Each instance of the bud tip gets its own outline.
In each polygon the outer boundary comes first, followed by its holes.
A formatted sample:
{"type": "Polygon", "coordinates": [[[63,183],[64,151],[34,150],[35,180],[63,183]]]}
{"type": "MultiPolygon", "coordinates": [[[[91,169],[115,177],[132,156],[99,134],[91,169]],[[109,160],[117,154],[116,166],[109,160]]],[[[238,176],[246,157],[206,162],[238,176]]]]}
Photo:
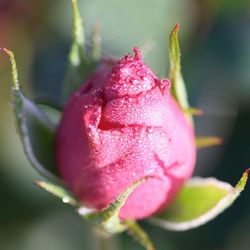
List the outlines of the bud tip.
{"type": "Polygon", "coordinates": [[[173,31],[176,32],[178,32],[180,28],[180,26],[179,22],[177,22],[174,27],[173,31]]]}
{"type": "Polygon", "coordinates": [[[143,59],[142,58],[141,53],[137,47],[135,47],[134,50],[135,55],[134,59],[139,60],[143,59]]]}

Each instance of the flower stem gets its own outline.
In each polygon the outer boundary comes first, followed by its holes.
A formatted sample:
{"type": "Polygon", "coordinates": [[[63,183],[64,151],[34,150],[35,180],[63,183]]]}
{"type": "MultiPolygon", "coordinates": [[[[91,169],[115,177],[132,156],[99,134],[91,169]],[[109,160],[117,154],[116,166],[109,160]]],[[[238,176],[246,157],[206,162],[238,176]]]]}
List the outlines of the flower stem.
{"type": "Polygon", "coordinates": [[[97,228],[94,229],[94,230],[96,237],[98,240],[98,249],[101,250],[119,250],[119,246],[117,240],[115,236],[104,232],[97,228]]]}

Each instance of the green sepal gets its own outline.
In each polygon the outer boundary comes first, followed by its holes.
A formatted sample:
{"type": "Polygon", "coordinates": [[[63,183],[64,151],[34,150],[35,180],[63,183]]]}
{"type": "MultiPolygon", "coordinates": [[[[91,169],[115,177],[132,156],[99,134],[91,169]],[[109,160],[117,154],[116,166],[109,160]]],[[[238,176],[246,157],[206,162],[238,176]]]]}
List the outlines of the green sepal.
{"type": "MultiPolygon", "coordinates": [[[[68,64],[66,73],[63,85],[62,100],[64,104],[70,95],[81,85],[82,85],[87,78],[95,71],[97,64],[98,52],[97,45],[95,42],[95,51],[94,56],[96,57],[89,56],[85,48],[85,40],[84,29],[81,17],[77,0],[71,0],[72,4],[73,16],[73,26],[72,41],[70,51],[68,57],[68,64]]],[[[94,49],[91,50],[94,51],[94,49]]]]}
{"type": "Polygon", "coordinates": [[[125,191],[118,195],[118,197],[107,207],[101,210],[92,209],[84,206],[81,202],[77,200],[74,196],[65,186],[56,184],[50,183],[46,181],[36,181],[35,184],[44,190],[55,196],[61,200],[65,203],[69,204],[77,209],[78,214],[85,219],[96,225],[101,229],[108,233],[114,234],[122,232],[127,229],[127,224],[120,220],[119,215],[120,210],[124,205],[127,199],[132,192],[149,177],[145,177],[131,184],[125,191]]]}
{"type": "Polygon", "coordinates": [[[239,196],[244,189],[248,178],[249,168],[244,173],[236,186],[234,187],[227,183],[219,181],[214,178],[202,178],[196,177],[192,178],[186,183],[173,202],[166,210],[158,214],[150,219],[151,222],[169,230],[178,231],[183,231],[195,228],[208,222],[216,217],[231,205],[239,196]]]}
{"type": "Polygon", "coordinates": [[[181,110],[185,113],[188,114],[195,116],[199,116],[203,115],[203,111],[199,109],[191,107],[190,107],[186,109],[181,110]]]}
{"type": "Polygon", "coordinates": [[[133,183],[112,202],[108,207],[101,210],[97,210],[85,207],[74,196],[65,186],[61,186],[51,183],[44,181],[36,181],[35,184],[42,189],[46,191],[60,199],[63,203],[67,203],[77,209],[78,214],[85,219],[94,224],[100,229],[105,231],[106,233],[113,234],[120,233],[126,230],[143,246],[148,250],[155,250],[155,249],[151,240],[147,234],[135,221],[130,220],[120,221],[119,214],[120,210],[124,205],[127,199],[132,192],[141,184],[150,177],[145,177],[133,183]]]}
{"type": "Polygon", "coordinates": [[[89,213],[81,213],[81,209],[78,210],[80,215],[87,219],[93,223],[98,225],[104,230],[107,232],[112,233],[118,233],[123,231],[126,230],[126,225],[122,223],[122,222],[119,217],[119,214],[120,210],[124,205],[127,199],[130,195],[136,188],[150,177],[145,177],[133,183],[121,193],[118,196],[109,206],[101,210],[95,212],[89,213]]]}
{"type": "Polygon", "coordinates": [[[221,138],[213,136],[199,136],[201,137],[197,136],[195,142],[196,140],[196,147],[199,149],[213,146],[220,145],[224,142],[223,141],[221,138]]]}
{"type": "Polygon", "coordinates": [[[61,185],[61,186],[45,181],[35,181],[35,184],[40,188],[50,193],[63,201],[63,203],[65,203],[69,204],[74,207],[79,207],[80,205],[80,204],[71,192],[65,187],[61,185]]]}
{"type": "Polygon", "coordinates": [[[68,204],[75,208],[80,215],[84,218],[83,213],[84,215],[87,214],[94,213],[97,211],[94,209],[92,209],[84,206],[81,201],[79,201],[69,189],[62,183],[56,184],[46,181],[35,181],[34,183],[40,188],[49,193],[57,198],[59,198],[63,203],[68,204]]]}
{"type": "Polygon", "coordinates": [[[239,193],[243,191],[246,185],[248,179],[249,171],[250,173],[250,168],[248,169],[246,169],[241,178],[238,182],[235,188],[237,191],[239,193]]]}
{"type": "Polygon", "coordinates": [[[14,54],[10,51],[2,47],[2,50],[7,53],[10,59],[11,64],[12,68],[12,79],[13,81],[11,89],[12,101],[12,105],[15,117],[17,128],[18,133],[23,145],[23,147],[28,159],[32,165],[40,174],[54,182],[59,182],[57,175],[55,159],[54,148],[54,138],[55,126],[44,113],[40,110],[38,106],[23,94],[21,87],[18,81],[18,74],[14,54]]]}
{"type": "Polygon", "coordinates": [[[101,57],[101,40],[100,29],[100,25],[99,23],[95,23],[97,24],[93,27],[91,41],[91,58],[95,61],[99,61],[101,57]]]}
{"type": "MultiPolygon", "coordinates": [[[[169,39],[169,57],[170,63],[169,78],[171,82],[171,93],[178,103],[183,110],[187,110],[190,108],[189,106],[187,93],[186,88],[181,71],[181,55],[178,38],[179,26],[179,24],[177,23],[171,33],[169,39]]],[[[189,113],[185,113],[186,116],[190,121],[193,125],[192,115],[189,113]]]]}
{"type": "Polygon", "coordinates": [[[77,209],[78,214],[85,219],[86,219],[97,226],[101,229],[108,233],[114,234],[122,232],[127,229],[127,224],[120,220],[119,215],[120,210],[124,205],[127,199],[132,192],[149,177],[145,177],[131,184],[125,191],[118,195],[118,197],[107,207],[101,210],[92,209],[84,206],[81,202],[77,200],[71,192],[64,186],[51,183],[44,181],[36,181],[35,184],[44,190],[55,196],[61,200],[65,203],[69,204],[77,209]]]}

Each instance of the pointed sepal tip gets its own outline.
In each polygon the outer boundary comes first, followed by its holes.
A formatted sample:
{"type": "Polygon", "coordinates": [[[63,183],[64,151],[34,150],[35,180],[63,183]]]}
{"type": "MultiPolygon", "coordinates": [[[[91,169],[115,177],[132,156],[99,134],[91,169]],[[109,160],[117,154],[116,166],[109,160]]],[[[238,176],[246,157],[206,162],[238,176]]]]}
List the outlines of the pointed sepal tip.
{"type": "Polygon", "coordinates": [[[0,46],[0,51],[1,51],[5,52],[8,56],[10,60],[12,68],[12,78],[13,84],[12,88],[16,90],[19,90],[20,88],[18,77],[18,73],[16,63],[15,57],[13,52],[5,48],[1,47],[0,46]]]}
{"type": "Polygon", "coordinates": [[[249,168],[247,169],[246,169],[238,183],[237,182],[236,189],[238,189],[240,192],[243,191],[246,185],[248,178],[250,170],[250,168],[249,168]]]}

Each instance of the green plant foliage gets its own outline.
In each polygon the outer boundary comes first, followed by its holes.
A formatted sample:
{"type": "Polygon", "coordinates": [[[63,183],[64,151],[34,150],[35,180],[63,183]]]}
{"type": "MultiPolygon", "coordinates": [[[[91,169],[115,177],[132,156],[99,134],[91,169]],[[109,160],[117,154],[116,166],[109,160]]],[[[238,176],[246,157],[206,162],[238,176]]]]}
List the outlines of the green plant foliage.
{"type": "Polygon", "coordinates": [[[139,225],[139,224],[134,221],[130,220],[128,220],[123,223],[126,224],[127,228],[127,231],[132,235],[134,239],[138,241],[145,249],[150,250],[155,250],[155,248],[151,240],[148,235],[139,225]]]}
{"type": "Polygon", "coordinates": [[[191,179],[186,183],[173,202],[166,210],[151,219],[152,222],[169,230],[179,231],[183,231],[197,227],[206,223],[213,219],[221,213],[232,204],[244,189],[247,181],[249,170],[246,170],[236,186],[234,187],[227,183],[219,181],[214,178],[204,178],[196,177],[191,179]]]}
{"type": "Polygon", "coordinates": [[[69,204],[75,207],[80,206],[76,198],[74,198],[73,194],[64,187],[56,185],[55,184],[44,181],[36,181],[35,184],[40,188],[52,194],[60,199],[65,203],[69,204]]]}
{"type": "Polygon", "coordinates": [[[72,42],[68,58],[68,63],[67,70],[64,82],[63,90],[62,95],[63,102],[66,102],[70,94],[75,91],[78,87],[84,83],[84,82],[94,70],[96,67],[100,52],[99,34],[97,30],[94,32],[93,39],[93,45],[92,50],[89,56],[85,48],[84,30],[77,0],[72,0],[73,18],[73,27],[72,42]]]}
{"type": "MultiPolygon", "coordinates": [[[[99,228],[109,234],[116,234],[127,230],[146,250],[155,250],[154,246],[146,232],[134,220],[128,220],[122,221],[119,216],[120,211],[123,206],[130,195],[136,188],[150,177],[143,178],[133,183],[117,196],[115,200],[104,209],[98,210],[86,207],[72,194],[58,178],[56,169],[54,139],[56,126],[58,125],[61,113],[53,103],[43,102],[37,103],[32,101],[25,96],[18,81],[18,76],[14,54],[10,51],[1,47],[0,49],[8,54],[11,62],[13,83],[12,86],[12,103],[18,131],[27,157],[35,169],[50,181],[39,181],[35,182],[40,188],[52,194],[64,202],[74,207],[82,218],[94,224],[99,228]]],[[[232,204],[244,189],[247,181],[249,170],[248,168],[243,175],[238,184],[234,187],[227,183],[219,181],[213,178],[193,178],[187,181],[171,205],[164,211],[156,215],[150,219],[151,222],[169,230],[178,231],[182,231],[195,228],[206,223],[216,217],[232,204]]],[[[62,103],[65,103],[71,93],[77,89],[95,70],[101,54],[101,44],[100,31],[97,25],[93,31],[92,42],[92,47],[87,52],[85,46],[84,30],[77,0],[72,0],[73,18],[73,27],[72,42],[68,58],[68,67],[63,88],[62,97],[62,103]]],[[[182,109],[187,118],[193,123],[192,115],[201,115],[202,111],[198,109],[190,107],[184,81],[181,72],[181,56],[178,39],[179,24],[176,25],[170,35],[169,44],[169,54],[170,66],[169,75],[172,85],[172,94],[182,109]]],[[[196,137],[196,147],[201,148],[221,144],[221,138],[209,136],[211,137],[196,137]]]]}
{"type": "Polygon", "coordinates": [[[203,148],[207,147],[214,146],[222,144],[223,140],[221,138],[213,136],[200,136],[196,137],[196,146],[199,150],[199,148],[203,148]]]}
{"type": "MultiPolygon", "coordinates": [[[[186,88],[181,71],[181,55],[178,38],[179,26],[178,22],[174,28],[170,35],[169,40],[169,57],[170,63],[169,78],[171,82],[171,88],[172,94],[175,98],[178,103],[183,110],[189,110],[189,106],[187,93],[186,88]]],[[[191,113],[185,113],[188,119],[192,122],[192,117],[191,113]]]]}
{"type": "Polygon", "coordinates": [[[54,136],[55,126],[48,118],[39,108],[37,105],[24,95],[21,89],[21,86],[18,81],[18,74],[15,61],[14,54],[10,51],[6,49],[1,49],[8,54],[12,67],[12,75],[13,81],[11,90],[13,107],[18,132],[23,145],[24,150],[30,162],[33,166],[40,174],[49,179],[57,182],[59,181],[56,175],[56,167],[54,149],[54,136]]]}
{"type": "Polygon", "coordinates": [[[120,210],[124,205],[127,199],[132,192],[141,184],[149,178],[150,177],[146,178],[143,178],[133,183],[124,191],[118,195],[118,196],[108,207],[94,213],[86,214],[83,216],[86,218],[92,222],[93,222],[99,225],[106,231],[110,233],[115,233],[124,231],[127,227],[120,221],[119,214],[120,210]]]}
{"type": "Polygon", "coordinates": [[[79,215],[86,219],[97,226],[102,230],[103,230],[107,233],[112,234],[119,233],[128,230],[130,234],[148,250],[154,250],[153,245],[149,237],[138,224],[134,221],[126,220],[128,221],[120,221],[119,214],[120,210],[124,205],[127,199],[132,192],[141,184],[149,178],[143,178],[133,183],[123,192],[107,207],[103,209],[98,211],[94,209],[88,208],[83,206],[80,201],[79,201],[64,187],[53,184],[48,182],[42,181],[36,181],[35,184],[44,190],[52,194],[66,203],[72,206],[77,209],[79,215]]]}

